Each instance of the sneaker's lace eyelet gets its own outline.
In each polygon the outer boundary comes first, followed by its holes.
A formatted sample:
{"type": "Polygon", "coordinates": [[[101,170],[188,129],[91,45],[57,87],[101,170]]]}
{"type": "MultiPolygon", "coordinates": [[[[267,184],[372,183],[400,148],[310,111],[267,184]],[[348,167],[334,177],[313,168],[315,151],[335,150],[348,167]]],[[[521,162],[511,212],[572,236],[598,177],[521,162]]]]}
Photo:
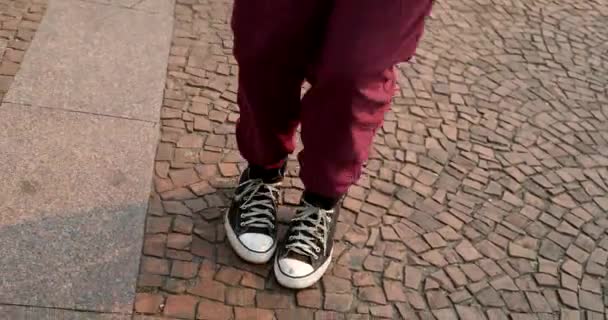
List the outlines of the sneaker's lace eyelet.
{"type": "Polygon", "coordinates": [[[315,250],[318,254],[321,250],[320,248],[315,248],[315,250]]]}
{"type": "Polygon", "coordinates": [[[240,226],[243,226],[241,227],[245,226],[244,222],[242,222],[241,221],[240,226]]]}

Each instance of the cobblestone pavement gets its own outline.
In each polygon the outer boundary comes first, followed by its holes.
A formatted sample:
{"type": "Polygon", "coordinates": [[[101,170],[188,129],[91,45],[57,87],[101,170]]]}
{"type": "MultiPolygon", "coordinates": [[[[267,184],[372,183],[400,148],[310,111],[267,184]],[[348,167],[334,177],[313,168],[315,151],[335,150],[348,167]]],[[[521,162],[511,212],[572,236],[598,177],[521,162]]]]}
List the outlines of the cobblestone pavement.
{"type": "MultiPolygon", "coordinates": [[[[187,319],[393,319],[588,320],[605,319],[608,302],[607,262],[608,257],[608,5],[603,1],[555,0],[484,0],[438,1],[416,60],[399,67],[401,88],[378,136],[364,176],[349,192],[339,224],[334,262],[322,282],[312,289],[296,292],[280,288],[273,279],[270,266],[251,266],[237,259],[225,241],[221,218],[243,164],[235,145],[237,67],[231,53],[233,43],[229,25],[230,1],[178,0],[175,29],[162,115],[162,137],[158,149],[135,312],[187,319]]],[[[297,163],[292,159],[282,198],[288,206],[298,203],[302,186],[297,177],[297,163]]],[[[285,223],[293,213],[292,209],[282,208],[279,218],[285,223]]]]}
{"type": "Polygon", "coordinates": [[[47,0],[0,0],[0,101],[1,103],[12,82],[13,78],[17,72],[20,64],[29,45],[46,10],[47,0]]]}

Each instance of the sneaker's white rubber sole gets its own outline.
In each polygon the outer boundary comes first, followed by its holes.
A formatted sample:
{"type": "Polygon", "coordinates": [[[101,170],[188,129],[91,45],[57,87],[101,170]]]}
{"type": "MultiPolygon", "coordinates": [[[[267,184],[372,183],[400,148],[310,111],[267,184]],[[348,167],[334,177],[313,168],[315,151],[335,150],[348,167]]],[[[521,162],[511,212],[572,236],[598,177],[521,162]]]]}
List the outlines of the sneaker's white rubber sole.
{"type": "Polygon", "coordinates": [[[278,257],[275,258],[274,265],[274,273],[278,283],[284,287],[291,289],[304,289],[309,287],[313,285],[319,281],[323,276],[331,263],[332,258],[333,254],[333,247],[329,257],[317,270],[316,270],[306,276],[296,278],[285,275],[281,270],[278,263],[278,257]]]}
{"type": "Polygon", "coordinates": [[[233,249],[240,258],[250,263],[257,264],[264,264],[270,261],[271,258],[273,257],[277,247],[277,243],[276,241],[271,249],[265,252],[259,252],[253,251],[245,247],[239,240],[236,234],[230,225],[228,221],[228,209],[224,216],[224,225],[227,237],[229,242],[233,249]]]}

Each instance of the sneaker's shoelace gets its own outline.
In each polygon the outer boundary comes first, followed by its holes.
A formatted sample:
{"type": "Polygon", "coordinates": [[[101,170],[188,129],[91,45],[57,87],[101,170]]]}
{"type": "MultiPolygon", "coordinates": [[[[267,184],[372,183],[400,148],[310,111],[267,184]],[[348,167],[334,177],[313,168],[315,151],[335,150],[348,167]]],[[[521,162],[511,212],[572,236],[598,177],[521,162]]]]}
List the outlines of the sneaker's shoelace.
{"type": "Polygon", "coordinates": [[[332,211],[328,211],[305,203],[305,205],[296,210],[296,214],[292,221],[286,245],[286,253],[292,252],[301,255],[310,257],[317,261],[320,253],[326,254],[326,248],[327,240],[332,219],[331,216],[332,211]]]}
{"type": "Polygon", "coordinates": [[[276,201],[279,191],[274,185],[264,183],[262,179],[252,179],[244,182],[239,185],[240,192],[235,195],[236,201],[243,201],[240,207],[241,211],[240,217],[242,218],[240,225],[244,227],[251,227],[275,229],[275,218],[274,214],[276,201]]]}

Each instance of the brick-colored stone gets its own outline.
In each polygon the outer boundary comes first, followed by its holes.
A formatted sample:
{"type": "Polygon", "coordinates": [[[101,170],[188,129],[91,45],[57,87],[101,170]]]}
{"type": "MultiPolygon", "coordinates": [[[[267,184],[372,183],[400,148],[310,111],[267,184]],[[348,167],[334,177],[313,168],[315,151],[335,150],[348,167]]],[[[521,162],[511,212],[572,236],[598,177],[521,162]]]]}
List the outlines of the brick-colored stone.
{"type": "Polygon", "coordinates": [[[273,320],[274,315],[274,311],[264,309],[256,308],[246,308],[234,307],[235,316],[235,320],[273,320]]]}
{"type": "Polygon", "coordinates": [[[503,300],[500,296],[498,292],[491,287],[487,287],[483,289],[476,293],[476,297],[483,307],[503,307],[505,304],[503,300]]]}
{"type": "Polygon", "coordinates": [[[216,281],[222,282],[228,285],[232,285],[233,286],[238,284],[243,276],[243,272],[234,268],[230,267],[223,267],[216,273],[215,278],[216,281]]]}
{"type": "Polygon", "coordinates": [[[289,308],[290,305],[288,296],[279,293],[259,292],[256,297],[257,307],[267,309],[280,309],[289,308]]]}
{"type": "Polygon", "coordinates": [[[397,301],[398,302],[408,302],[405,293],[405,289],[402,283],[397,281],[384,280],[383,285],[386,297],[387,300],[393,302],[397,301]]]}
{"type": "Polygon", "coordinates": [[[298,291],[296,295],[297,304],[302,307],[312,308],[317,309],[321,307],[322,298],[320,290],[316,289],[309,289],[305,290],[298,291]]]}
{"type": "Polygon", "coordinates": [[[561,302],[565,305],[569,307],[577,309],[579,308],[578,295],[574,292],[567,290],[563,289],[559,289],[558,292],[559,297],[561,302]]]}
{"type": "Polygon", "coordinates": [[[602,295],[592,293],[584,290],[580,290],[578,295],[579,297],[579,304],[581,308],[597,312],[604,313],[604,305],[602,295]]]}
{"type": "Polygon", "coordinates": [[[175,186],[180,187],[186,186],[195,183],[200,179],[192,167],[187,169],[171,170],[169,173],[170,178],[175,186]]]}
{"type": "Polygon", "coordinates": [[[375,303],[380,304],[386,304],[387,302],[384,292],[381,288],[375,287],[364,287],[359,289],[359,297],[362,301],[366,301],[375,303]]]}
{"type": "Polygon", "coordinates": [[[143,257],[141,263],[142,267],[141,268],[144,273],[156,274],[161,275],[168,275],[169,273],[170,264],[168,260],[158,258],[150,257],[143,257]]]}
{"type": "Polygon", "coordinates": [[[373,275],[369,272],[355,272],[353,276],[353,284],[356,286],[370,286],[375,284],[375,281],[373,275]]]}
{"type": "Polygon", "coordinates": [[[276,319],[279,320],[288,320],[295,319],[310,320],[314,320],[314,314],[313,310],[308,309],[304,308],[293,308],[291,309],[284,309],[276,311],[276,319]]]}
{"type": "Polygon", "coordinates": [[[202,320],[230,320],[233,316],[233,312],[232,307],[227,306],[222,303],[217,302],[204,299],[202,299],[198,305],[197,319],[202,320]]]}
{"type": "Polygon", "coordinates": [[[431,309],[441,309],[450,306],[450,302],[448,298],[446,293],[442,290],[425,290],[425,294],[429,305],[431,309]]]}
{"type": "Polygon", "coordinates": [[[482,320],[486,319],[483,310],[482,310],[478,307],[472,307],[459,305],[457,306],[456,307],[456,311],[460,317],[461,319],[482,320]]]}
{"type": "Polygon", "coordinates": [[[182,319],[195,319],[196,305],[198,301],[195,297],[184,295],[171,295],[167,297],[165,305],[163,314],[166,316],[171,317],[182,319]]]}
{"type": "Polygon", "coordinates": [[[393,318],[394,312],[393,307],[390,305],[387,305],[383,306],[371,306],[370,308],[370,312],[373,316],[381,318],[393,318]]]}
{"type": "Polygon", "coordinates": [[[255,289],[263,289],[265,285],[265,279],[259,276],[249,272],[244,272],[243,275],[242,279],[240,283],[243,286],[255,289]]]}
{"type": "Polygon", "coordinates": [[[509,243],[508,251],[511,256],[515,257],[528,259],[533,260],[535,260],[537,256],[536,252],[533,250],[528,249],[513,242],[509,243]]]}
{"type": "Polygon", "coordinates": [[[538,293],[534,292],[526,292],[526,296],[533,312],[538,313],[548,313],[552,312],[552,308],[551,307],[544,297],[544,296],[538,293]]]}
{"type": "Polygon", "coordinates": [[[254,289],[242,288],[229,287],[226,291],[226,303],[230,305],[239,306],[255,306],[255,301],[256,292],[254,289]]]}
{"type": "Polygon", "coordinates": [[[508,309],[515,312],[530,312],[530,308],[526,299],[522,292],[510,292],[504,291],[506,292],[502,292],[502,296],[508,309]]]}
{"type": "Polygon", "coordinates": [[[338,278],[330,275],[327,275],[322,278],[323,285],[325,289],[325,292],[334,293],[351,293],[352,289],[351,282],[347,280],[338,278]]]}
{"type": "Polygon", "coordinates": [[[418,289],[422,280],[423,275],[421,271],[418,268],[407,266],[405,268],[405,283],[406,287],[413,289],[418,289]]]}
{"type": "Polygon", "coordinates": [[[363,266],[366,270],[379,272],[383,270],[384,268],[384,259],[370,255],[364,261],[363,266]]]}
{"type": "Polygon", "coordinates": [[[208,279],[201,279],[193,288],[188,289],[188,293],[205,298],[221,302],[224,302],[226,289],[224,284],[219,282],[208,279]]]}
{"type": "Polygon", "coordinates": [[[477,260],[482,258],[481,254],[475,248],[469,241],[463,240],[462,242],[455,247],[456,252],[466,261],[468,262],[477,260]]]}
{"type": "Polygon", "coordinates": [[[173,261],[171,269],[171,276],[174,277],[186,279],[190,279],[194,277],[198,274],[198,270],[199,264],[195,262],[177,261],[173,261]]]}
{"type": "Polygon", "coordinates": [[[159,275],[149,274],[140,274],[138,278],[138,286],[141,287],[159,287],[161,286],[163,281],[163,277],[159,275]]]}
{"type": "Polygon", "coordinates": [[[579,279],[582,278],[583,270],[582,271],[582,266],[578,263],[572,260],[568,259],[562,265],[562,270],[563,270],[569,274],[579,279]]]}
{"type": "Polygon", "coordinates": [[[324,309],[333,311],[344,312],[349,311],[353,302],[353,297],[351,293],[327,293],[325,296],[324,309]]]}
{"type": "Polygon", "coordinates": [[[149,235],[146,235],[144,239],[143,252],[145,255],[159,257],[164,257],[166,245],[167,236],[163,234],[153,234],[149,235]]]}
{"type": "Polygon", "coordinates": [[[160,312],[160,307],[164,300],[163,296],[161,294],[147,293],[138,293],[135,298],[135,311],[138,313],[155,314],[160,312]]]}

